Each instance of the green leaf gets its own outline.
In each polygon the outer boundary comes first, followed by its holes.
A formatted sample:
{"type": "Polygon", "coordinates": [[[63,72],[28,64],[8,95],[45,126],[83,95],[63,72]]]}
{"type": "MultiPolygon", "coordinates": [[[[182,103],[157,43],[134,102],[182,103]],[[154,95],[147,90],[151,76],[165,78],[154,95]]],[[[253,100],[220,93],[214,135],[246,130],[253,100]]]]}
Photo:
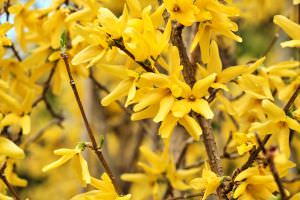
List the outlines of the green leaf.
{"type": "Polygon", "coordinates": [[[62,32],[60,39],[60,43],[61,51],[64,52],[66,51],[67,43],[67,31],[66,30],[62,32]]]}
{"type": "Polygon", "coordinates": [[[100,135],[99,141],[100,140],[99,148],[102,149],[102,148],[104,144],[104,140],[105,140],[103,135],[100,135]]]}

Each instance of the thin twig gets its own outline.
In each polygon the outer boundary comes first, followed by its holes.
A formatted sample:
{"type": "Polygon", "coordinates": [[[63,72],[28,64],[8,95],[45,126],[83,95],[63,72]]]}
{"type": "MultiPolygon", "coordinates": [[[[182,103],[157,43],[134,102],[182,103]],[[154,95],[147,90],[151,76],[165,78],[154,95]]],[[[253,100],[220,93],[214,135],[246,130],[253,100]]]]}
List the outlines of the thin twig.
{"type": "Polygon", "coordinates": [[[293,103],[296,99],[300,91],[300,85],[299,85],[296,90],[295,90],[293,94],[286,105],[285,105],[284,109],[285,113],[289,113],[288,112],[293,103]]]}
{"type": "Polygon", "coordinates": [[[44,101],[47,111],[49,112],[52,117],[58,119],[58,125],[62,127],[62,122],[64,119],[64,117],[60,114],[56,113],[49,101],[47,97],[47,93],[50,87],[50,84],[55,72],[57,64],[57,62],[55,62],[53,67],[50,72],[48,77],[44,84],[42,93],[40,97],[33,102],[32,107],[36,107],[41,101],[44,101]]]}
{"type": "Polygon", "coordinates": [[[30,137],[25,141],[23,145],[23,149],[25,149],[31,144],[36,141],[40,138],[41,138],[44,133],[45,133],[47,129],[54,125],[59,123],[60,122],[56,119],[55,119],[51,121],[48,124],[42,128],[36,133],[30,137]]]}
{"type": "Polygon", "coordinates": [[[176,168],[179,168],[181,163],[182,163],[183,160],[188,149],[189,145],[193,143],[193,138],[188,138],[184,143],[184,145],[180,153],[176,162],[176,168]]]}
{"type": "Polygon", "coordinates": [[[116,39],[112,40],[111,45],[112,46],[114,46],[120,49],[121,50],[132,59],[146,71],[149,72],[154,72],[154,70],[152,69],[150,60],[146,59],[145,61],[138,61],[136,60],[134,55],[127,49],[126,48],[123,42],[122,38],[120,39],[116,39]]]}
{"type": "Polygon", "coordinates": [[[21,200],[21,199],[18,194],[14,188],[8,181],[4,173],[5,170],[7,165],[6,162],[2,165],[2,166],[0,170],[0,178],[3,182],[14,197],[17,200],[21,200]]]}
{"type": "Polygon", "coordinates": [[[203,193],[204,192],[190,195],[186,195],[178,197],[170,198],[167,200],[186,200],[196,197],[201,197],[205,194],[203,193]]]}
{"type": "Polygon", "coordinates": [[[270,43],[266,49],[263,53],[262,56],[267,56],[273,48],[274,47],[276,43],[279,38],[279,34],[278,31],[280,30],[277,30],[272,39],[270,43]]]}
{"type": "Polygon", "coordinates": [[[97,143],[94,135],[91,128],[84,110],[83,105],[80,98],[75,82],[72,75],[68,59],[69,57],[67,53],[62,51],[61,56],[65,64],[66,69],[68,74],[69,80],[70,85],[72,89],[82,117],[86,128],[90,139],[92,144],[93,150],[94,150],[106,173],[107,173],[111,180],[114,187],[118,194],[122,193],[121,192],[121,191],[117,184],[116,179],[111,170],[102,152],[97,143]]]}
{"type": "Polygon", "coordinates": [[[279,190],[281,197],[282,200],[288,200],[286,193],[278,172],[275,165],[274,160],[274,155],[273,155],[275,150],[273,149],[272,149],[268,151],[266,150],[264,145],[262,141],[260,139],[257,133],[256,134],[256,139],[259,145],[262,150],[263,153],[266,158],[268,164],[271,172],[279,190]]]}

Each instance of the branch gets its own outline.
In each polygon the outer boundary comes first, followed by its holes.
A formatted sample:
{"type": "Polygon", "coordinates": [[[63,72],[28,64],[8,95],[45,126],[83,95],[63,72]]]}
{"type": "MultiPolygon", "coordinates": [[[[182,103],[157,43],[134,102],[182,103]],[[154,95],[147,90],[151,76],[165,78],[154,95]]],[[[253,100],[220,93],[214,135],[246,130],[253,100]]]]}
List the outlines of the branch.
{"type": "Polygon", "coordinates": [[[117,184],[116,179],[111,170],[102,152],[97,143],[94,135],[91,128],[84,110],[83,105],[79,96],[79,95],[75,82],[72,75],[68,59],[69,57],[66,52],[63,51],[61,54],[61,58],[63,59],[68,74],[69,80],[70,85],[72,89],[82,117],[89,136],[93,148],[105,171],[107,173],[111,180],[114,187],[118,194],[122,193],[121,192],[121,191],[117,184]]]}
{"type": "Polygon", "coordinates": [[[154,72],[154,71],[151,66],[151,61],[148,59],[146,59],[146,60],[142,62],[143,61],[136,61],[135,56],[128,50],[126,48],[123,42],[123,39],[121,38],[119,39],[113,39],[110,43],[111,46],[114,46],[120,49],[121,50],[132,59],[146,71],[149,72],[154,72]]]}
{"type": "Polygon", "coordinates": [[[55,120],[50,121],[46,126],[42,128],[36,133],[30,137],[25,141],[23,145],[23,149],[25,149],[32,143],[39,139],[44,134],[47,129],[54,125],[59,123],[59,121],[54,119],[55,120]]]}
{"type": "Polygon", "coordinates": [[[186,153],[188,149],[189,145],[193,143],[193,138],[188,138],[185,142],[181,152],[180,153],[176,162],[176,168],[179,168],[181,163],[182,163],[183,160],[186,153]]]}
{"type": "Polygon", "coordinates": [[[178,23],[177,23],[172,26],[171,40],[172,44],[177,47],[179,52],[181,63],[184,67],[183,70],[183,75],[186,82],[192,87],[196,81],[195,76],[196,72],[195,68],[190,61],[186,51],[186,48],[183,41],[182,34],[182,33],[184,26],[178,23]]]}
{"type": "Polygon", "coordinates": [[[300,91],[300,85],[299,85],[296,90],[295,90],[293,94],[287,103],[284,108],[285,113],[288,113],[289,110],[292,105],[296,99],[300,91]]]}
{"type": "Polygon", "coordinates": [[[270,170],[276,183],[280,193],[281,197],[282,200],[288,200],[287,196],[285,192],[285,190],[282,183],[278,172],[275,165],[274,160],[273,154],[276,149],[271,149],[268,151],[266,150],[264,145],[260,139],[257,133],[256,134],[256,139],[259,145],[262,150],[263,153],[266,158],[268,164],[270,168],[270,170]]]}
{"type": "Polygon", "coordinates": [[[46,81],[45,81],[42,93],[42,94],[37,100],[36,99],[32,105],[32,107],[34,107],[38,105],[41,101],[44,101],[47,111],[51,114],[52,117],[58,119],[58,125],[62,127],[62,124],[61,124],[64,119],[65,118],[61,115],[55,112],[50,103],[48,99],[47,98],[47,93],[50,87],[50,83],[52,79],[55,72],[56,66],[57,66],[57,62],[55,62],[54,66],[51,70],[49,75],[46,81]]]}
{"type": "Polygon", "coordinates": [[[5,170],[7,165],[6,162],[2,165],[2,166],[0,170],[0,178],[4,183],[8,189],[14,197],[17,200],[21,200],[21,199],[14,188],[8,181],[5,175],[4,176],[4,172],[5,170]]]}
{"type": "MultiPolygon", "coordinates": [[[[217,147],[215,139],[210,122],[210,121],[204,118],[203,116],[193,113],[194,116],[198,121],[203,131],[202,135],[206,150],[209,160],[210,167],[217,175],[222,176],[223,172],[220,156],[217,147]]],[[[191,63],[187,54],[186,48],[183,41],[182,33],[184,26],[178,23],[174,23],[172,28],[171,39],[172,44],[178,48],[179,53],[181,60],[181,65],[185,66],[183,67],[183,75],[186,83],[192,88],[196,80],[195,76],[196,72],[195,66],[191,63]]],[[[220,189],[218,189],[218,195],[221,200],[222,198],[222,193],[220,189]]]]}
{"type": "Polygon", "coordinates": [[[190,195],[186,195],[178,197],[170,198],[167,200],[181,200],[190,199],[196,197],[203,197],[204,193],[202,192],[200,193],[190,195]]]}

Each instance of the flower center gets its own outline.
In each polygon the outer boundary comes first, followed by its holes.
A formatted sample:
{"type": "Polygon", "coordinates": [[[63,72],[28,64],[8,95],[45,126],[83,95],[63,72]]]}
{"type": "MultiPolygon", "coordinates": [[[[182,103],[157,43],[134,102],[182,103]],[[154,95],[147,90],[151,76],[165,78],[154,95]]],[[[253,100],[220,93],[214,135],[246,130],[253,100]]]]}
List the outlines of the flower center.
{"type": "Polygon", "coordinates": [[[196,99],[194,95],[190,95],[192,96],[189,96],[188,100],[189,98],[189,101],[195,101],[196,99]]]}
{"type": "Polygon", "coordinates": [[[173,12],[180,12],[180,8],[176,3],[173,8],[173,12]]]}

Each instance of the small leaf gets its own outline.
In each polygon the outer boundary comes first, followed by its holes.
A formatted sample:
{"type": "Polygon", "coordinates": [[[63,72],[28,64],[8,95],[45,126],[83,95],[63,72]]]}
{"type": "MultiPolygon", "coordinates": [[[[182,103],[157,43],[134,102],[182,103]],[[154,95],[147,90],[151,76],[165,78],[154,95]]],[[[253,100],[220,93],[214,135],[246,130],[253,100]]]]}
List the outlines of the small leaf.
{"type": "Polygon", "coordinates": [[[66,51],[67,41],[67,31],[66,30],[62,32],[60,39],[60,43],[61,51],[64,52],[66,51]]]}
{"type": "Polygon", "coordinates": [[[104,144],[104,140],[105,140],[103,135],[100,135],[100,139],[99,137],[100,143],[99,147],[101,150],[104,144]]]}

